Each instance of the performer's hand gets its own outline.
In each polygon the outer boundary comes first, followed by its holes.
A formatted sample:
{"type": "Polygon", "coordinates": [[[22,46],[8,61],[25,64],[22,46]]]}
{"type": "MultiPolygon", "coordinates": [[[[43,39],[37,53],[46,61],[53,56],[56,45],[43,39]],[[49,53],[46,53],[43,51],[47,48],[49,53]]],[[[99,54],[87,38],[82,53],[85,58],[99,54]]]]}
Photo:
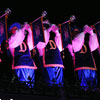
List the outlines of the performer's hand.
{"type": "Polygon", "coordinates": [[[26,22],[25,21],[23,29],[26,30],[28,30],[30,27],[30,25],[26,22]]]}
{"type": "Polygon", "coordinates": [[[33,59],[36,55],[36,51],[35,48],[31,51],[31,55],[33,59]]]}
{"type": "Polygon", "coordinates": [[[5,47],[7,49],[9,49],[9,45],[7,40],[5,40],[4,48],[5,47]]]}
{"type": "Polygon", "coordinates": [[[55,34],[56,36],[60,36],[59,30],[57,26],[54,24],[53,23],[51,27],[53,28],[51,29],[55,34]]]}
{"type": "Polygon", "coordinates": [[[50,27],[52,27],[52,31],[55,32],[55,31],[59,29],[58,28],[55,24],[51,24],[53,25],[50,27]]]}
{"type": "Polygon", "coordinates": [[[7,49],[9,49],[9,45],[7,40],[4,40],[1,45],[1,50],[4,51],[7,49]]]}
{"type": "Polygon", "coordinates": [[[1,45],[0,47],[0,54],[4,53],[3,52],[1,49],[1,45]]]}
{"type": "Polygon", "coordinates": [[[72,44],[69,44],[65,47],[68,48],[69,51],[72,57],[74,57],[74,54],[72,44]]]}
{"type": "Polygon", "coordinates": [[[36,44],[37,49],[41,49],[45,48],[46,44],[43,42],[38,42],[37,46],[36,44]]]}
{"type": "Polygon", "coordinates": [[[91,35],[91,32],[93,29],[87,25],[85,25],[83,29],[84,33],[87,34],[85,33],[90,33],[91,35]]]}

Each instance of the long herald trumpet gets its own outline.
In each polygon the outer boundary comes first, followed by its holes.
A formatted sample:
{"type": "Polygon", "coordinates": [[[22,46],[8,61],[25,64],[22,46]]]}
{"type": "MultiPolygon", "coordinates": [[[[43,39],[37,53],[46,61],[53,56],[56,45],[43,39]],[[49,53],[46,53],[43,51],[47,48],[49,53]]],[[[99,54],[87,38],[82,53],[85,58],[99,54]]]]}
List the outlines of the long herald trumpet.
{"type": "Polygon", "coordinates": [[[60,24],[58,24],[59,29],[58,27],[59,30],[61,26],[62,25],[70,22],[74,22],[76,19],[75,15],[71,15],[73,16],[70,16],[69,20],[66,21],[60,24]]]}
{"type": "Polygon", "coordinates": [[[73,16],[70,16],[70,19],[62,23],[62,25],[69,22],[74,22],[76,19],[75,15],[71,15],[73,16]]]}
{"type": "Polygon", "coordinates": [[[33,21],[32,22],[32,23],[37,21],[38,20],[42,17],[46,17],[47,16],[47,12],[45,11],[43,11],[42,14],[43,15],[39,17],[33,21]]]}
{"type": "Polygon", "coordinates": [[[11,11],[8,7],[5,11],[6,12],[2,15],[0,17],[1,18],[4,16],[8,15],[12,12],[11,11]]]}

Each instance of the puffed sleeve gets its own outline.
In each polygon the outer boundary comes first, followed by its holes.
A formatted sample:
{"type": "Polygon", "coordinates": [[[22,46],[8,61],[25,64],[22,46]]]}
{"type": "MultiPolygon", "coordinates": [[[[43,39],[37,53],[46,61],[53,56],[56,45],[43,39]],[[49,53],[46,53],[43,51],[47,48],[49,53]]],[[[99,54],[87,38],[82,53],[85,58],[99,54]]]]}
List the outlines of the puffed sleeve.
{"type": "Polygon", "coordinates": [[[36,47],[38,50],[40,56],[43,56],[43,50],[46,46],[49,40],[49,38],[50,36],[48,31],[46,30],[44,30],[44,34],[45,42],[38,42],[38,45],[37,43],[36,47]]]}
{"type": "Polygon", "coordinates": [[[34,48],[33,45],[32,32],[31,28],[29,28],[28,31],[29,32],[28,37],[27,43],[30,51],[31,50],[34,48]]]}
{"type": "Polygon", "coordinates": [[[20,45],[23,41],[25,37],[25,36],[22,30],[20,29],[21,30],[17,30],[16,33],[11,36],[8,41],[9,45],[9,48],[15,48],[20,45]]]}
{"type": "Polygon", "coordinates": [[[84,43],[84,39],[85,35],[84,32],[82,32],[78,34],[72,41],[72,45],[74,52],[78,52],[82,47],[84,43]]]}
{"type": "Polygon", "coordinates": [[[94,32],[93,34],[93,31],[91,31],[91,34],[89,38],[89,45],[91,52],[97,49],[98,47],[99,49],[99,45],[98,41],[97,36],[94,32]]]}
{"type": "Polygon", "coordinates": [[[63,51],[62,45],[61,36],[58,30],[56,30],[55,33],[56,33],[55,40],[57,46],[61,53],[62,49],[63,51]]]}

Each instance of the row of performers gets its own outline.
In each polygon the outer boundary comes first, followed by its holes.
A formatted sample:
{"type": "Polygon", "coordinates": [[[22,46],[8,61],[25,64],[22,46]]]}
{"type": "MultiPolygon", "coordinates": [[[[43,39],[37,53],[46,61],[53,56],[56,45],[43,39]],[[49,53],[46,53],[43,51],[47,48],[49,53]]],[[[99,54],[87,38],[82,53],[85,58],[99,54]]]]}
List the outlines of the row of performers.
{"type": "MultiPolygon", "coordinates": [[[[41,75],[43,76],[44,82],[48,84],[48,86],[51,86],[56,85],[59,87],[63,87],[64,85],[64,70],[69,70],[66,68],[70,67],[73,69],[77,76],[77,78],[80,82],[80,84],[79,84],[82,88],[86,90],[90,87],[95,89],[99,83],[97,79],[97,68],[100,65],[95,63],[96,62],[95,60],[92,52],[93,52],[98,49],[98,56],[99,54],[99,45],[98,38],[95,30],[95,32],[94,33],[94,28],[87,25],[85,25],[82,30],[78,27],[72,27],[71,30],[71,34],[69,34],[69,27],[67,26],[63,27],[64,30],[59,30],[58,26],[54,24],[50,24],[49,20],[45,20],[44,22],[43,20],[43,34],[40,34],[40,30],[38,29],[40,24],[35,24],[35,33],[36,33],[34,36],[34,29],[32,30],[31,24],[25,23],[22,28],[22,26],[20,23],[16,22],[11,25],[8,30],[9,36],[10,37],[6,40],[2,41],[0,50],[1,62],[6,61],[3,63],[11,62],[10,64],[12,65],[12,69],[17,77],[19,82],[23,83],[25,81],[27,86],[33,88],[35,84],[37,71],[39,68],[41,71],[41,75]],[[67,48],[72,58],[73,68],[70,66],[68,66],[69,60],[65,58],[67,58],[67,55],[63,51],[67,48]],[[38,40],[38,37],[42,37],[46,41],[35,41],[38,40]],[[5,51],[7,54],[8,59],[4,59],[5,51]],[[37,56],[38,60],[34,58],[37,56]],[[36,45],[32,45],[36,43],[36,45]],[[31,84],[30,86],[30,82],[31,80],[31,84]]],[[[60,28],[62,27],[61,25],[60,28]]]]}

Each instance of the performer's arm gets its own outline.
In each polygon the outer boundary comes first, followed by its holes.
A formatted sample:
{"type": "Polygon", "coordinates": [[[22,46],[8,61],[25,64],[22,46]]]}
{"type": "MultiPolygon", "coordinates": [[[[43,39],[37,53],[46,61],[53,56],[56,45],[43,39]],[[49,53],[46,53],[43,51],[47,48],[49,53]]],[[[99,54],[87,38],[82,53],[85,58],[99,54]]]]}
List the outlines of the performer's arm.
{"type": "Polygon", "coordinates": [[[22,30],[23,30],[24,35],[28,34],[27,41],[27,43],[30,51],[31,50],[34,48],[33,45],[33,44],[32,31],[30,25],[26,23],[23,28],[22,30]],[[28,32],[25,32],[26,31],[28,32]]]}
{"type": "Polygon", "coordinates": [[[25,36],[22,30],[20,29],[16,31],[16,33],[11,36],[8,41],[9,45],[10,48],[14,48],[20,45],[23,41],[25,37],[25,36]]]}
{"type": "Polygon", "coordinates": [[[74,57],[74,54],[72,44],[68,44],[66,48],[68,48],[69,51],[72,57],[74,57]]]}
{"type": "Polygon", "coordinates": [[[61,53],[62,49],[61,36],[57,26],[54,24],[52,24],[52,25],[49,30],[49,31],[53,31],[54,32],[56,36],[55,37],[55,41],[57,46],[61,53]]]}
{"type": "Polygon", "coordinates": [[[61,53],[62,50],[62,47],[61,36],[58,30],[55,31],[56,35],[55,40],[57,46],[61,53]]]}
{"type": "Polygon", "coordinates": [[[99,45],[98,41],[97,36],[93,31],[93,30],[90,26],[86,25],[84,26],[85,34],[88,33],[90,34],[89,39],[89,45],[91,52],[97,49],[98,47],[99,49],[99,45]]]}

